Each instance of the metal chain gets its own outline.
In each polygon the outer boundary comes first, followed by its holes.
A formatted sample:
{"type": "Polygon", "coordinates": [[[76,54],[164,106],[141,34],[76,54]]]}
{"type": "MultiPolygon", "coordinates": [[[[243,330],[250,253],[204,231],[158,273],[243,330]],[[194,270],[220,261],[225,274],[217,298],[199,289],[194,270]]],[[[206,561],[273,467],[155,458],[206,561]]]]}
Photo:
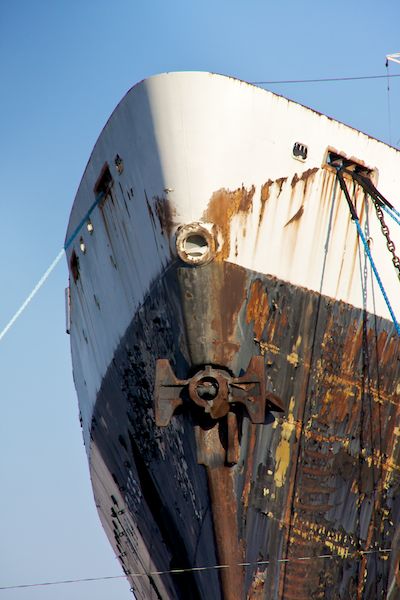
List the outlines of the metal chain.
{"type": "MultiPolygon", "coordinates": [[[[368,261],[366,253],[364,253],[364,257],[363,280],[363,308],[366,312],[367,308],[367,291],[368,285],[367,287],[368,271],[368,261]]],[[[366,217],[364,229],[365,235],[367,242],[370,240],[369,219],[368,218],[369,213],[369,209],[368,194],[364,192],[365,213],[366,217]]],[[[361,256],[360,259],[361,262],[361,256]]]]}
{"type": "Polygon", "coordinates": [[[376,213],[381,225],[381,230],[385,237],[387,241],[387,249],[391,252],[392,256],[392,261],[394,266],[397,271],[398,277],[400,281],[400,260],[395,251],[395,246],[394,242],[390,239],[390,232],[388,227],[385,222],[383,212],[378,202],[374,198],[374,202],[376,213]]]}

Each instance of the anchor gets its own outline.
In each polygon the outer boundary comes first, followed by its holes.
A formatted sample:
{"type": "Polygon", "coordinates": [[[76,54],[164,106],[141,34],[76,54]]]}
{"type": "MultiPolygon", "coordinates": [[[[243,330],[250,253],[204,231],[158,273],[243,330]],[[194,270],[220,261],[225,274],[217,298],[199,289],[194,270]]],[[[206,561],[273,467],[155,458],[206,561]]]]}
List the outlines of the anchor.
{"type": "Polygon", "coordinates": [[[167,426],[178,407],[185,403],[185,390],[190,400],[199,407],[213,420],[217,422],[227,417],[228,436],[227,463],[232,464],[236,463],[234,448],[237,431],[237,421],[233,413],[236,406],[241,405],[245,407],[248,416],[253,424],[263,424],[265,420],[266,409],[284,412],[283,402],[274,394],[266,390],[264,360],[262,356],[252,356],[246,372],[241,377],[233,377],[228,371],[208,365],[189,379],[181,380],[176,377],[168,359],[158,359],[156,363],[155,394],[155,421],[157,426],[162,427],[167,426]]]}

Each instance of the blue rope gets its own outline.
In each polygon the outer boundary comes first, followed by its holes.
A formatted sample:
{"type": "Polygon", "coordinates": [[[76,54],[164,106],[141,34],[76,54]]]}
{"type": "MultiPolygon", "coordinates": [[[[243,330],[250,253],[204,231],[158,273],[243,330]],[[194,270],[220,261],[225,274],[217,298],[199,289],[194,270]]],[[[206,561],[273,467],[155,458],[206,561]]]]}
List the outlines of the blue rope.
{"type": "Polygon", "coordinates": [[[95,209],[104,196],[104,192],[100,192],[93,203],[87,212],[66,242],[65,241],[64,250],[66,251],[72,243],[78,234],[85,223],[89,218],[94,209],[95,209]]]}
{"type": "Polygon", "coordinates": [[[392,210],[400,219],[400,212],[396,210],[392,205],[390,208],[390,210],[392,210]]]}
{"type": "Polygon", "coordinates": [[[365,251],[369,259],[372,268],[381,291],[384,298],[395,327],[397,333],[400,338],[400,327],[396,318],[393,310],[387,295],[373,259],[369,248],[367,240],[365,237],[359,221],[358,219],[353,219],[357,227],[358,233],[363,243],[365,251]]]}
{"type": "Polygon", "coordinates": [[[382,205],[381,207],[399,226],[400,224],[400,213],[393,208],[392,209],[386,206],[387,205],[382,205]],[[397,217],[395,216],[396,214],[397,216],[397,217]]]}

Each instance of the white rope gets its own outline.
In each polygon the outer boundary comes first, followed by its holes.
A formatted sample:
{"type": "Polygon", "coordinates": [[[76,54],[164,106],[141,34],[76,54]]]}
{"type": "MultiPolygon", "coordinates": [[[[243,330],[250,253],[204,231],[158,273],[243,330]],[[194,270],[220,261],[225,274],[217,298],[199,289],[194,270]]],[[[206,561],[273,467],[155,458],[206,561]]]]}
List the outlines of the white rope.
{"type": "Polygon", "coordinates": [[[0,341],[10,329],[25,310],[36,294],[40,289],[46,281],[51,273],[60,261],[64,254],[64,247],[56,257],[40,279],[35,286],[26,299],[10,320],[0,333],[0,341]]]}

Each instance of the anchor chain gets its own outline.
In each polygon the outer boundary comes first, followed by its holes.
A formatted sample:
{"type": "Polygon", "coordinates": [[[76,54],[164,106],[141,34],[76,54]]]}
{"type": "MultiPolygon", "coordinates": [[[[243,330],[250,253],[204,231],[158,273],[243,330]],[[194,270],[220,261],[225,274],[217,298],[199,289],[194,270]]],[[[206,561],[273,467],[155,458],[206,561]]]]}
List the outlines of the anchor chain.
{"type": "MultiPolygon", "coordinates": [[[[392,261],[397,273],[398,278],[400,281],[400,260],[395,251],[395,245],[393,241],[390,237],[389,229],[385,221],[382,207],[386,207],[389,209],[394,210],[394,208],[390,202],[376,189],[371,180],[360,173],[342,167],[337,169],[337,173],[342,189],[345,190],[345,185],[343,177],[343,172],[352,177],[353,181],[361,185],[365,193],[369,195],[373,200],[377,216],[380,222],[382,232],[386,239],[388,249],[392,255],[392,261]]],[[[353,220],[357,218],[357,215],[351,201],[346,187],[345,194],[353,220]]]]}
{"type": "Polygon", "coordinates": [[[400,281],[400,260],[396,253],[395,245],[393,241],[390,237],[390,232],[388,227],[385,221],[383,212],[380,205],[374,197],[374,202],[376,213],[381,225],[381,230],[386,239],[387,243],[386,244],[388,249],[392,255],[392,261],[394,266],[397,271],[397,275],[400,281]]]}

